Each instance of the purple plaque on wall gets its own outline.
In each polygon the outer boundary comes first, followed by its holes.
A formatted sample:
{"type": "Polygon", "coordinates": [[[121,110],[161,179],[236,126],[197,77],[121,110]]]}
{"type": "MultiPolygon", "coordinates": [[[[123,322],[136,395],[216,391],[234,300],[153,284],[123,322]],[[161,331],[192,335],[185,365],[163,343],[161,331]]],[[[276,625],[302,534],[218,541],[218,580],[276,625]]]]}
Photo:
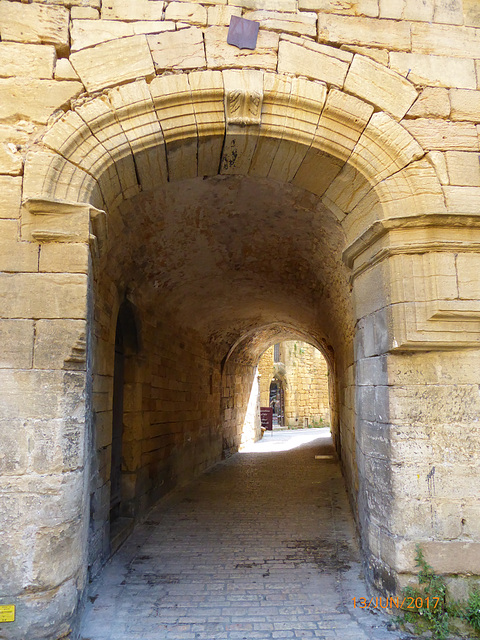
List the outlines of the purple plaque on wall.
{"type": "Polygon", "coordinates": [[[249,49],[254,50],[256,46],[260,23],[236,16],[232,16],[230,21],[227,39],[228,44],[236,46],[241,49],[249,49]]]}

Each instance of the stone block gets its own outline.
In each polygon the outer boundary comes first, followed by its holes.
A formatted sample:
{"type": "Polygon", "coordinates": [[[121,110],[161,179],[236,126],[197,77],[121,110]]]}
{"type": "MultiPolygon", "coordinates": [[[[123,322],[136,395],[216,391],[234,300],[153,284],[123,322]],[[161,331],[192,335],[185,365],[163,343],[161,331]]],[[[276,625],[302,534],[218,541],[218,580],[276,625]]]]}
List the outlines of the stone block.
{"type": "Polygon", "coordinates": [[[462,8],[462,3],[466,0],[436,0],[434,13],[433,22],[442,23],[450,25],[460,25],[464,24],[464,18],[462,8]]]}
{"type": "Polygon", "coordinates": [[[20,242],[19,237],[18,220],[0,220],[0,271],[11,272],[36,272],[38,269],[38,245],[27,242],[20,242]]]}
{"type": "Polygon", "coordinates": [[[326,82],[342,88],[346,77],[349,65],[353,57],[351,53],[297,38],[282,38],[279,45],[278,62],[278,71],[282,73],[292,73],[296,75],[301,75],[326,82]]]}
{"type": "Polygon", "coordinates": [[[12,42],[0,42],[0,77],[7,77],[22,76],[35,77],[41,79],[51,79],[53,76],[53,70],[56,57],[54,45],[19,44],[12,42]]]}
{"type": "Polygon", "coordinates": [[[328,95],[326,103],[320,118],[316,134],[317,141],[314,145],[340,159],[344,161],[348,159],[373,112],[373,107],[352,96],[336,90],[331,90],[328,95]]]}
{"type": "Polygon", "coordinates": [[[299,0],[299,10],[311,10],[342,15],[375,17],[378,17],[378,0],[299,0]]]}
{"type": "Polygon", "coordinates": [[[42,199],[51,197],[52,201],[60,202],[91,201],[98,209],[104,209],[105,205],[98,184],[93,177],[55,153],[49,153],[45,151],[34,151],[26,153],[25,168],[23,184],[23,196],[24,200],[39,198],[42,199]]]}
{"type": "Polygon", "coordinates": [[[478,214],[479,210],[480,187],[464,186],[445,186],[444,189],[446,198],[447,210],[452,213],[457,214],[478,214]]]}
{"type": "MultiPolygon", "coordinates": [[[[0,421],[0,468],[2,475],[19,475],[26,472],[28,461],[28,449],[29,445],[27,436],[28,432],[21,420],[3,421],[0,421]]],[[[0,337],[2,330],[0,321],[0,337]]]]}
{"type": "Polygon", "coordinates": [[[372,60],[363,56],[355,55],[345,81],[345,90],[352,93],[390,113],[398,119],[402,118],[411,106],[417,97],[417,92],[410,82],[398,74],[386,68],[372,60]]]}
{"type": "Polygon", "coordinates": [[[7,120],[18,120],[25,119],[42,124],[46,124],[51,114],[57,110],[69,108],[72,99],[78,96],[83,90],[82,84],[78,82],[43,80],[26,78],[24,79],[0,79],[0,119],[7,120]],[[30,99],[33,94],[35,99],[30,99]]]}
{"type": "MultiPolygon", "coordinates": [[[[472,541],[463,542],[459,541],[425,541],[422,545],[426,562],[431,565],[437,574],[469,574],[480,575],[480,544],[472,541]]],[[[413,544],[412,545],[412,557],[414,553],[413,544]]]]}
{"type": "Polygon", "coordinates": [[[17,274],[0,274],[0,294],[3,301],[0,314],[4,318],[63,318],[84,319],[86,312],[86,277],[82,275],[60,274],[37,274],[19,273],[17,274]]]}
{"type": "MultiPolygon", "coordinates": [[[[139,157],[137,167],[135,167],[132,154],[132,147],[119,121],[129,123],[123,125],[132,128],[137,127],[142,117],[132,118],[116,118],[114,109],[107,98],[88,101],[76,107],[76,112],[86,124],[95,137],[108,152],[115,165],[124,198],[128,198],[137,193],[140,189],[137,178],[137,170],[140,177],[143,177],[143,166],[139,157]]],[[[137,86],[134,82],[132,86],[137,86]]]]}
{"type": "Polygon", "coordinates": [[[447,118],[450,114],[450,102],[447,89],[432,87],[426,87],[422,92],[408,112],[408,116],[419,118],[447,118]]]}
{"type": "Polygon", "coordinates": [[[102,20],[93,21],[89,20],[76,20],[72,22],[71,36],[72,38],[72,51],[76,51],[105,42],[125,37],[144,34],[159,33],[166,31],[175,31],[176,26],[174,22],[170,21],[139,21],[128,23],[112,20],[102,20]]]}
{"type": "Polygon", "coordinates": [[[54,76],[56,80],[80,80],[79,76],[75,71],[69,60],[65,58],[61,58],[56,61],[54,76]]]}
{"type": "Polygon", "coordinates": [[[92,23],[90,20],[72,20],[71,27],[71,48],[72,52],[118,38],[134,35],[133,28],[131,24],[113,20],[99,20],[92,23]]]}
{"type": "Polygon", "coordinates": [[[32,419],[24,421],[24,427],[28,434],[29,448],[29,457],[28,468],[35,473],[42,474],[64,473],[68,471],[76,471],[84,465],[84,450],[85,424],[74,419],[32,419]]]}
{"type": "Polygon", "coordinates": [[[317,14],[304,12],[297,14],[282,13],[274,11],[268,11],[263,10],[259,11],[246,11],[243,17],[260,23],[261,28],[279,31],[282,33],[290,33],[300,36],[304,35],[315,37],[317,32],[317,14]]]}
{"type": "Polygon", "coordinates": [[[0,355],[0,368],[11,369],[28,369],[32,368],[33,338],[34,324],[32,320],[12,320],[2,319],[0,322],[0,342],[1,346],[0,355]]]}
{"type": "Polygon", "coordinates": [[[78,519],[71,522],[66,522],[54,527],[43,527],[38,529],[34,537],[34,556],[32,568],[32,578],[35,585],[45,588],[53,588],[63,583],[70,577],[75,577],[81,566],[85,544],[85,538],[82,520],[78,519]]]}
{"type": "Polygon", "coordinates": [[[198,176],[217,175],[223,144],[223,137],[225,128],[224,92],[223,77],[220,71],[192,72],[188,78],[191,91],[198,135],[198,147],[197,151],[198,171],[198,176]]]}
{"type": "MultiPolygon", "coordinates": [[[[457,270],[459,297],[466,299],[480,299],[480,282],[478,278],[479,267],[480,267],[478,254],[460,253],[457,258],[457,270]]],[[[478,189],[473,189],[473,196],[478,198],[478,189]]]]}
{"type": "Polygon", "coordinates": [[[20,175],[23,171],[23,165],[22,156],[17,151],[16,145],[12,143],[0,143],[0,175],[13,175],[11,176],[20,175]]]}
{"type": "Polygon", "coordinates": [[[2,196],[0,200],[0,219],[19,218],[20,214],[20,210],[22,189],[22,178],[0,175],[0,192],[2,196]]]}
{"type": "Polygon", "coordinates": [[[416,53],[390,52],[390,67],[414,83],[423,85],[449,87],[455,87],[469,89],[476,89],[476,78],[474,61],[460,58],[451,58],[440,55],[431,55],[416,53]]]}
{"type": "Polygon", "coordinates": [[[348,51],[352,53],[357,53],[364,56],[371,58],[380,64],[385,65],[383,66],[388,67],[389,63],[389,54],[387,50],[369,47],[365,46],[347,45],[341,45],[340,49],[348,51]]]}
{"type": "Polygon", "coordinates": [[[38,129],[36,125],[30,122],[24,121],[19,121],[12,125],[4,124],[0,124],[0,142],[7,143],[11,143],[17,146],[21,146],[25,145],[30,141],[31,137],[38,129]]]}
{"type": "Polygon", "coordinates": [[[411,46],[410,35],[410,25],[406,22],[388,21],[365,17],[341,16],[330,14],[320,14],[318,24],[318,38],[320,42],[329,42],[337,44],[344,44],[363,45],[373,47],[387,48],[390,50],[409,51],[411,46]]]}
{"type": "Polygon", "coordinates": [[[241,7],[225,6],[220,6],[216,5],[207,7],[207,22],[208,26],[216,25],[220,26],[224,25],[228,26],[230,22],[232,16],[241,16],[242,11],[241,7]]]}
{"type": "Polygon", "coordinates": [[[431,163],[434,167],[441,184],[449,184],[449,178],[447,169],[446,156],[445,152],[435,151],[431,151],[427,154],[427,158],[431,163]]]}
{"type": "Polygon", "coordinates": [[[421,3],[416,0],[379,0],[379,17],[400,20],[425,21],[429,22],[433,20],[435,0],[423,0],[421,3]]]}
{"type": "Polygon", "coordinates": [[[87,244],[65,243],[46,243],[40,245],[39,268],[39,272],[72,273],[87,273],[88,269],[89,249],[87,244]]]}
{"type": "Polygon", "coordinates": [[[92,91],[118,84],[144,76],[152,77],[155,71],[151,54],[145,35],[137,35],[102,43],[93,47],[74,53],[70,57],[70,61],[88,90],[92,91]]]}
{"type": "MultiPolygon", "coordinates": [[[[144,81],[140,81],[112,89],[107,96],[111,106],[115,111],[117,120],[121,125],[121,129],[135,156],[135,167],[128,166],[128,178],[135,184],[137,175],[144,190],[152,189],[158,181],[166,181],[167,175],[165,152],[165,144],[162,130],[155,111],[150,90],[155,84],[155,79],[150,86],[144,81]]],[[[106,145],[108,140],[108,131],[101,135],[106,137],[106,145]]],[[[131,157],[127,156],[130,162],[131,157]]]]}
{"type": "Polygon", "coordinates": [[[239,49],[227,43],[228,28],[219,26],[213,26],[206,29],[205,34],[205,43],[207,62],[207,67],[213,68],[250,67],[264,69],[275,70],[277,66],[277,55],[279,36],[276,32],[260,31],[258,35],[256,50],[239,49]]]}
{"type": "Polygon", "coordinates": [[[476,0],[463,0],[463,5],[464,25],[472,27],[480,27],[480,6],[476,0]]]}
{"type": "Polygon", "coordinates": [[[440,52],[444,56],[448,56],[471,59],[480,57],[480,33],[477,29],[466,27],[422,23],[418,22],[411,25],[412,35],[412,52],[435,55],[440,52]]]}
{"type": "Polygon", "coordinates": [[[296,0],[228,0],[228,4],[254,10],[263,9],[290,12],[296,12],[297,8],[297,4],[296,0]]]}
{"type": "MultiPolygon", "coordinates": [[[[451,119],[455,121],[469,121],[477,123],[480,122],[480,91],[475,91],[463,90],[460,88],[450,90],[451,114],[451,119]]],[[[455,86],[460,87],[460,85],[455,86]]]]}
{"type": "Polygon", "coordinates": [[[63,373],[59,371],[55,372],[27,370],[0,369],[0,379],[2,386],[2,397],[0,401],[0,409],[4,419],[17,419],[21,415],[22,419],[33,418],[49,419],[62,417],[63,410],[62,401],[64,392],[63,373]]]}
{"type": "Polygon", "coordinates": [[[191,2],[180,2],[168,2],[165,12],[165,20],[182,21],[188,23],[200,25],[206,25],[207,21],[207,9],[203,6],[199,4],[191,2]]]}
{"type": "Polygon", "coordinates": [[[164,6],[164,2],[160,0],[105,0],[102,4],[102,10],[101,14],[103,19],[107,19],[127,21],[146,20],[161,20],[164,6]]]}
{"type": "Polygon", "coordinates": [[[85,6],[72,6],[70,14],[72,20],[82,19],[86,19],[93,20],[99,19],[100,15],[99,10],[93,7],[85,6]]]}
{"type": "Polygon", "coordinates": [[[479,147],[478,138],[474,124],[459,122],[453,122],[435,119],[425,118],[420,118],[415,120],[406,120],[402,121],[403,125],[422,146],[425,150],[437,150],[444,151],[455,150],[478,151],[479,147]]]}
{"type": "Polygon", "coordinates": [[[85,338],[85,323],[81,320],[37,320],[34,349],[34,369],[60,369],[85,368],[86,349],[85,338]]]}
{"type": "Polygon", "coordinates": [[[157,35],[152,35],[148,36],[148,42],[151,52],[156,70],[177,69],[185,69],[206,68],[205,50],[202,30],[196,27],[192,27],[178,31],[167,32],[157,35]]]}
{"type": "Polygon", "coordinates": [[[36,3],[28,4],[0,0],[0,36],[2,41],[8,41],[28,43],[50,44],[54,45],[59,55],[68,55],[69,49],[69,10],[63,7],[36,3]]]}
{"type": "Polygon", "coordinates": [[[480,186],[480,161],[478,153],[458,151],[446,151],[446,161],[450,185],[468,186],[472,186],[476,187],[480,186]]]}

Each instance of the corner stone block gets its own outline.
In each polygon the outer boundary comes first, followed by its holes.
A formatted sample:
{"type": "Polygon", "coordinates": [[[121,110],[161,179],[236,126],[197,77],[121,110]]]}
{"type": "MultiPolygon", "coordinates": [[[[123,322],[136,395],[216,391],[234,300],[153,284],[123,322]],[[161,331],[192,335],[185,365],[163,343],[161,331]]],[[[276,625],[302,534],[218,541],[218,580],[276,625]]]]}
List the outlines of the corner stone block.
{"type": "Polygon", "coordinates": [[[74,68],[89,91],[94,91],[118,84],[144,76],[153,77],[155,73],[154,65],[145,35],[136,35],[106,42],[72,54],[70,60],[74,68]]]}
{"type": "Polygon", "coordinates": [[[61,318],[84,319],[86,315],[87,281],[86,276],[78,274],[37,274],[20,273],[16,274],[0,274],[0,296],[3,301],[0,311],[0,316],[4,318],[61,318]]]}
{"type": "Polygon", "coordinates": [[[12,320],[4,319],[0,321],[0,342],[2,346],[0,353],[0,369],[28,369],[32,367],[33,344],[33,337],[34,325],[33,320],[12,320]]]}
{"type": "Polygon", "coordinates": [[[9,41],[25,43],[32,43],[53,44],[59,55],[66,56],[69,52],[69,11],[63,6],[53,6],[36,3],[26,4],[0,0],[0,33],[2,41],[9,41]]]}
{"type": "Polygon", "coordinates": [[[27,153],[24,172],[23,187],[23,200],[49,198],[54,201],[73,202],[89,202],[100,210],[105,208],[99,186],[95,179],[80,168],[67,161],[60,155],[42,150],[27,153]]]}
{"type": "Polygon", "coordinates": [[[51,370],[56,369],[84,369],[86,365],[86,343],[85,339],[86,329],[84,321],[80,320],[37,320],[36,325],[34,352],[34,368],[51,370]]]}
{"type": "Polygon", "coordinates": [[[345,90],[369,102],[390,113],[397,119],[401,119],[413,104],[417,97],[417,91],[410,82],[395,72],[388,69],[371,59],[364,56],[355,55],[345,81],[345,90]]]}

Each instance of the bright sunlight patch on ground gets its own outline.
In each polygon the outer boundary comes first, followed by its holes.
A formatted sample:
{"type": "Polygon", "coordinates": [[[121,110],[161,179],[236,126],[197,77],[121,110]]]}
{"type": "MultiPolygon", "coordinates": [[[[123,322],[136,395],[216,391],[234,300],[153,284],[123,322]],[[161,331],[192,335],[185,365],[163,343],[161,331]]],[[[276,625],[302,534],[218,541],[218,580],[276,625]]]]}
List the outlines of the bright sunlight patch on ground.
{"type": "Polygon", "coordinates": [[[262,453],[286,451],[291,450],[318,439],[322,439],[327,440],[331,438],[330,430],[327,426],[323,428],[317,428],[294,430],[290,430],[266,431],[262,439],[252,444],[247,444],[239,453],[262,453]]]}

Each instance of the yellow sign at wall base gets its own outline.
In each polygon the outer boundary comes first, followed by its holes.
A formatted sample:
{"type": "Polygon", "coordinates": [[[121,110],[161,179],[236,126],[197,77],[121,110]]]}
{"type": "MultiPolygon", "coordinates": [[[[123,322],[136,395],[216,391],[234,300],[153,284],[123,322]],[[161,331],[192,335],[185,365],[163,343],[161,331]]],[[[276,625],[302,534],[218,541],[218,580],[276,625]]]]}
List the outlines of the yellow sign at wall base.
{"type": "Polygon", "coordinates": [[[7,622],[11,622],[15,621],[15,605],[0,605],[0,623],[7,622]]]}

